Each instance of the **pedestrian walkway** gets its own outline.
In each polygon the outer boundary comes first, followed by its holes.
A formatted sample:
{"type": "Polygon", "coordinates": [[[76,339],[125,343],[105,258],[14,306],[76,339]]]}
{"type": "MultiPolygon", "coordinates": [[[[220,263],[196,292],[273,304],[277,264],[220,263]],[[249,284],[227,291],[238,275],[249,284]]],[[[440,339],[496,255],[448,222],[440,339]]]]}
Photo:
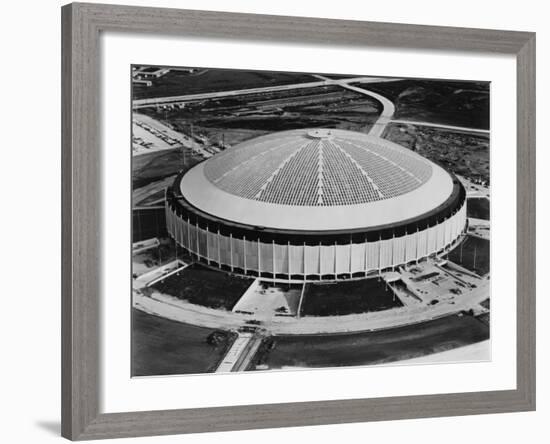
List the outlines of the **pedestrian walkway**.
{"type": "Polygon", "coordinates": [[[261,343],[261,337],[252,332],[239,332],[238,336],[233,344],[216,370],[217,373],[230,372],[245,371],[258,349],[261,343]]]}

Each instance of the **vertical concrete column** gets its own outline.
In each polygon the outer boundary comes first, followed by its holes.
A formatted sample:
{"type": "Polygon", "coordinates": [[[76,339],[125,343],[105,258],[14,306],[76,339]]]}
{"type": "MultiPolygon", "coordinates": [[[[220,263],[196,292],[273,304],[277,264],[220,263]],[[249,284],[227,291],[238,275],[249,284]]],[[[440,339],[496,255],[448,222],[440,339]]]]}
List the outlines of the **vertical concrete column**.
{"type": "Polygon", "coordinates": [[[321,242],[319,242],[318,251],[318,274],[320,279],[321,279],[322,273],[322,265],[321,250],[322,252],[321,242]]]}
{"type": "Polygon", "coordinates": [[[217,250],[218,260],[218,264],[221,268],[221,239],[219,227],[218,226],[217,233],[217,250]]]}
{"type": "Polygon", "coordinates": [[[352,240],[350,236],[349,253],[349,273],[351,278],[352,272],[352,255],[353,251],[352,246],[352,240]]]}
{"type": "Polygon", "coordinates": [[[429,250],[430,240],[430,227],[428,223],[426,230],[426,249],[425,254],[426,252],[426,257],[429,257],[431,253],[429,250]]]}
{"type": "Polygon", "coordinates": [[[275,243],[273,239],[272,242],[272,271],[273,279],[275,279],[276,275],[276,258],[275,247],[275,243]]]}
{"type": "Polygon", "coordinates": [[[246,253],[246,237],[247,236],[243,235],[243,264],[244,274],[247,274],[247,270],[246,253]]]}
{"type": "Polygon", "coordinates": [[[210,265],[210,257],[209,238],[209,228],[207,224],[206,231],[206,250],[207,264],[210,265]]]}
{"type": "Polygon", "coordinates": [[[233,237],[231,231],[230,234],[230,267],[231,271],[234,271],[233,260],[233,237]]]}
{"type": "Polygon", "coordinates": [[[192,249],[190,233],[190,219],[188,214],[187,219],[187,229],[188,239],[188,243],[187,247],[190,253],[194,252],[192,250],[192,249]]]}
{"type": "Polygon", "coordinates": [[[258,236],[257,241],[257,246],[258,264],[258,276],[260,276],[262,271],[261,264],[261,255],[260,240],[258,236]]]}
{"type": "Polygon", "coordinates": [[[364,245],[365,249],[364,262],[364,268],[365,276],[368,272],[368,241],[366,235],[364,245]]]}
{"type": "Polygon", "coordinates": [[[419,238],[419,234],[418,225],[416,231],[415,236],[415,240],[416,238],[415,244],[416,248],[415,255],[415,259],[417,265],[418,263],[418,243],[419,241],[418,236],[419,238]]]}
{"type": "Polygon", "coordinates": [[[290,244],[289,240],[287,243],[287,259],[288,275],[288,279],[290,282],[291,278],[291,270],[292,272],[291,263],[290,244]]]}
{"type": "Polygon", "coordinates": [[[445,233],[445,238],[446,250],[450,250],[452,238],[451,228],[452,222],[452,215],[446,220],[445,233]]]}
{"type": "Polygon", "coordinates": [[[405,235],[404,242],[404,252],[403,263],[406,264],[407,262],[407,251],[408,239],[408,235],[407,230],[405,235]]]}
{"type": "MultiPolygon", "coordinates": [[[[178,218],[178,224],[180,239],[180,245],[184,245],[184,223],[182,219],[178,218]]],[[[186,244],[185,246],[187,246],[186,244]]]]}
{"type": "Polygon", "coordinates": [[[379,235],[378,248],[378,270],[380,276],[381,274],[381,235],[379,235]]]}
{"type": "Polygon", "coordinates": [[[196,249],[197,255],[200,259],[200,244],[199,233],[198,218],[195,225],[196,239],[196,249]]]}
{"type": "Polygon", "coordinates": [[[334,247],[334,274],[336,280],[338,270],[337,267],[337,243],[335,240],[334,247]]]}
{"type": "Polygon", "coordinates": [[[394,271],[395,267],[394,251],[395,241],[395,234],[393,230],[392,231],[391,251],[391,259],[392,271],[394,271]]]}
{"type": "Polygon", "coordinates": [[[303,260],[303,276],[305,282],[307,274],[306,269],[306,264],[307,266],[306,257],[306,244],[304,241],[303,246],[303,252],[302,256],[303,260]]]}

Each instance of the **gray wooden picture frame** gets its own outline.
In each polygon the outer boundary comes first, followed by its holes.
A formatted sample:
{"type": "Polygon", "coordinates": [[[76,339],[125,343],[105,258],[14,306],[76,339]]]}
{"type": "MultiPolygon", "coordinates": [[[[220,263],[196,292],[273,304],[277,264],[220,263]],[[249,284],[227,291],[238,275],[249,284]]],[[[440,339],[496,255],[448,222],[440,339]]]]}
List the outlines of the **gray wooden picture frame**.
{"type": "Polygon", "coordinates": [[[535,410],[535,37],[535,33],[307,18],[76,3],[62,7],[62,436],[74,440],[312,425],[535,410]],[[100,256],[100,181],[102,165],[100,155],[100,54],[99,34],[106,31],[165,34],[262,41],[273,40],[303,44],[310,43],[337,46],[368,46],[509,54],[517,58],[517,386],[514,390],[276,404],[117,413],[99,412],[100,256]]]}

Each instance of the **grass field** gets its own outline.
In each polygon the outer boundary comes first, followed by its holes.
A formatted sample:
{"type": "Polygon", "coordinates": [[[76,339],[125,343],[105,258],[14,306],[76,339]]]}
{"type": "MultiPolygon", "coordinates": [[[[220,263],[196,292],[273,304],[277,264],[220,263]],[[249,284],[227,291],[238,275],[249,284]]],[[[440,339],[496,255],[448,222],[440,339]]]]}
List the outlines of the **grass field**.
{"type": "Polygon", "coordinates": [[[448,258],[451,261],[461,266],[482,276],[486,274],[490,271],[490,242],[491,241],[474,236],[466,236],[462,243],[457,246],[454,250],[449,253],[448,258]]]}
{"type": "Polygon", "coordinates": [[[187,154],[184,156],[181,149],[171,149],[169,150],[159,151],[140,155],[132,158],[132,181],[133,191],[150,183],[176,174],[182,170],[187,170],[203,159],[195,155],[187,154]]]}
{"type": "Polygon", "coordinates": [[[174,296],[180,299],[185,300],[193,304],[200,305],[212,308],[218,308],[227,310],[231,310],[241,296],[251,284],[253,279],[237,277],[220,271],[214,270],[195,264],[151,286],[155,290],[161,293],[174,296]]]}
{"type": "Polygon", "coordinates": [[[378,279],[361,280],[344,282],[339,282],[336,284],[307,284],[305,289],[304,296],[301,308],[301,316],[331,316],[378,311],[402,306],[401,301],[396,297],[391,289],[385,285],[384,281],[378,281],[378,279]]]}
{"type": "Polygon", "coordinates": [[[467,198],[467,216],[469,217],[486,220],[490,220],[490,201],[486,198],[467,198]]]}
{"type": "Polygon", "coordinates": [[[201,373],[214,371],[235,339],[230,333],[225,333],[225,341],[212,345],[207,342],[208,337],[216,330],[193,326],[165,319],[133,309],[132,314],[132,357],[131,372],[132,376],[144,376],[201,373]]]}
{"type": "Polygon", "coordinates": [[[308,74],[264,71],[247,71],[216,69],[204,69],[198,68],[195,72],[191,73],[179,71],[172,71],[157,79],[152,79],[153,85],[149,87],[142,85],[133,85],[133,99],[164,97],[178,95],[195,94],[207,92],[227,91],[248,88],[264,87],[288,84],[310,82],[318,80],[308,74]]]}
{"type": "Polygon", "coordinates": [[[361,131],[367,131],[380,114],[380,104],[369,97],[334,86],[297,89],[284,91],[228,97],[189,103],[182,109],[176,108],[167,110],[151,108],[143,109],[142,112],[154,118],[167,122],[179,132],[189,134],[192,126],[194,135],[208,138],[211,143],[219,143],[223,135],[226,143],[231,145],[268,132],[311,127],[327,127],[361,131]]]}
{"type": "Polygon", "coordinates": [[[474,128],[488,129],[490,121],[489,104],[489,82],[481,82],[411,79],[410,79],[400,81],[380,83],[368,83],[368,89],[378,92],[394,102],[396,109],[395,118],[406,119],[474,128]]]}
{"type": "Polygon", "coordinates": [[[470,316],[452,316],[424,323],[420,326],[412,326],[376,332],[344,335],[288,336],[274,337],[274,347],[263,360],[269,369],[281,369],[287,367],[304,367],[313,368],[341,366],[369,365],[387,363],[423,356],[479,342],[489,338],[489,326],[470,316]]]}

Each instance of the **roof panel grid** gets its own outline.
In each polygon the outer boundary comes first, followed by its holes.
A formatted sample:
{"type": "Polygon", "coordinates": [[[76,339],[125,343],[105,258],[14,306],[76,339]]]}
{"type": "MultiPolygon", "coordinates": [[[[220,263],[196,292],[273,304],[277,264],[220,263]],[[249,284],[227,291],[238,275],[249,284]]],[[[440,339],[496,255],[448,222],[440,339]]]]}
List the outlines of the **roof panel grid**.
{"type": "Polygon", "coordinates": [[[250,140],[226,151],[206,161],[204,174],[211,183],[222,190],[239,197],[268,203],[299,206],[333,206],[363,204],[393,198],[413,191],[427,182],[432,174],[432,165],[428,160],[394,143],[363,134],[340,130],[296,130],[277,133],[250,140]]]}

